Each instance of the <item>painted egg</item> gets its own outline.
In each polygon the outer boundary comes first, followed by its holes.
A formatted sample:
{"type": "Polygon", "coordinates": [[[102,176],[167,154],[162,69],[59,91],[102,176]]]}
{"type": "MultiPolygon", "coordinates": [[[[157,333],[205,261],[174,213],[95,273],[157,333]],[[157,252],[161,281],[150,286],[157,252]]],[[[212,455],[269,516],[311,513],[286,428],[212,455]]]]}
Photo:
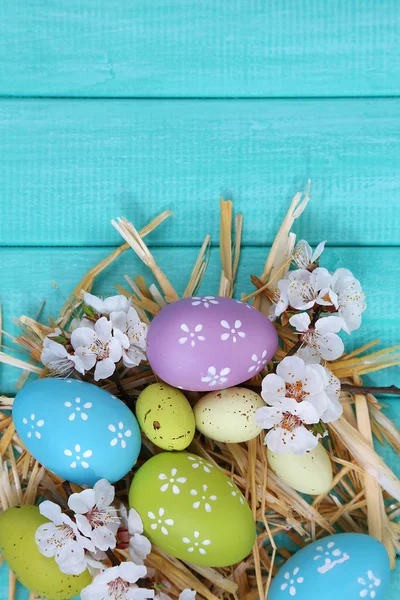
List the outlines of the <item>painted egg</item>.
{"type": "Polygon", "coordinates": [[[228,298],[208,296],[183,299],[167,306],[155,316],[148,330],[147,345],[147,356],[153,370],[163,380],[175,387],[188,390],[212,391],[238,385],[262,370],[275,353],[278,342],[278,336],[274,326],[261,312],[247,304],[228,298]]]}
{"type": "Polygon", "coordinates": [[[194,408],[197,429],[206,436],[217,441],[229,443],[238,443],[250,440],[258,435],[261,431],[254,419],[256,410],[266,404],[258,394],[245,388],[234,387],[223,390],[208,393],[197,402],[194,408]]]}
{"type": "Polygon", "coordinates": [[[38,507],[25,505],[20,507],[9,508],[0,515],[0,548],[9,567],[15,574],[18,580],[29,590],[39,596],[53,600],[65,600],[75,597],[82,589],[90,584],[92,580],[88,570],[78,576],[63,574],[54,559],[45,557],[39,552],[35,540],[35,532],[39,526],[49,521],[40,514],[38,507]]]}
{"type": "Polygon", "coordinates": [[[192,407],[182,392],[164,383],[156,383],[149,386],[139,395],[136,406],[136,415],[140,426],[147,437],[157,446],[166,450],[183,450],[191,443],[195,432],[195,420],[192,407]]]}
{"type": "Polygon", "coordinates": [[[48,378],[37,380],[24,386],[15,398],[12,413],[14,423],[19,436],[28,450],[40,463],[60,477],[80,485],[92,486],[101,478],[105,478],[112,483],[124,477],[131,469],[135,463],[140,450],[141,442],[140,430],[136,418],[126,405],[106,391],[94,385],[76,380],[48,378]]]}
{"type": "Polygon", "coordinates": [[[269,600],[289,600],[294,597],[298,600],[338,600],[353,600],[362,598],[379,600],[383,600],[389,581],[390,566],[387,552],[382,543],[370,536],[356,533],[344,533],[326,537],[307,546],[296,553],[283,565],[273,580],[268,596],[269,600]]]}
{"type": "Polygon", "coordinates": [[[273,471],[286,483],[294,489],[300,492],[311,495],[318,495],[328,491],[332,487],[333,475],[331,462],[324,447],[319,443],[314,449],[300,456],[291,453],[285,454],[277,454],[267,449],[268,462],[273,471]]]}
{"type": "Polygon", "coordinates": [[[255,525],[251,510],[238,488],[215,466],[196,455],[185,452],[162,453],[151,458],[136,473],[130,488],[129,499],[130,506],[136,509],[142,517],[145,533],[152,542],[173,556],[193,564],[215,567],[221,567],[233,564],[243,559],[251,552],[255,539],[255,525]]]}

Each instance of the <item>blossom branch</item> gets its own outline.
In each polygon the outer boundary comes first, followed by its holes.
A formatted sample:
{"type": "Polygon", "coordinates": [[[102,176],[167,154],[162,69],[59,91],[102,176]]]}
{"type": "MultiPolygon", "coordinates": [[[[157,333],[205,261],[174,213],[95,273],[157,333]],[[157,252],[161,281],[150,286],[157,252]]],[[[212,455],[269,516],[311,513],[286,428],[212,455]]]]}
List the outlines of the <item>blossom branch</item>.
{"type": "Polygon", "coordinates": [[[400,388],[393,385],[385,387],[379,386],[358,386],[350,384],[342,383],[341,386],[341,391],[349,392],[355,394],[379,394],[400,395],[400,388]]]}
{"type": "Polygon", "coordinates": [[[105,551],[105,552],[110,561],[112,565],[113,566],[117,566],[121,564],[121,562],[113,552],[111,549],[109,549],[105,551]]]}
{"type": "Polygon", "coordinates": [[[121,397],[127,405],[130,408],[133,413],[134,411],[133,399],[128,395],[121,381],[117,372],[115,371],[111,378],[115,384],[119,393],[121,397]]]}

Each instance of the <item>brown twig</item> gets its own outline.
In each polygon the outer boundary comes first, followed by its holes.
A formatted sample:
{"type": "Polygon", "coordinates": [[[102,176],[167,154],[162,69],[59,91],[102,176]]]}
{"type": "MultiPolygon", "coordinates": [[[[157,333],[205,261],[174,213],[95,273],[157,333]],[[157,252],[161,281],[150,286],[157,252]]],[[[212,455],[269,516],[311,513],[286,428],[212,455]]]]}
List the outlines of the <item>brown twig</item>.
{"type": "Polygon", "coordinates": [[[109,549],[105,551],[105,552],[110,561],[112,565],[113,566],[117,566],[121,564],[121,562],[116,556],[111,549],[109,549]]]}
{"type": "Polygon", "coordinates": [[[117,371],[115,371],[111,378],[115,384],[122,399],[127,405],[131,410],[133,413],[134,411],[134,407],[133,400],[126,391],[117,373],[117,371]]]}
{"type": "Polygon", "coordinates": [[[379,386],[358,386],[345,383],[341,383],[341,391],[349,392],[355,394],[381,394],[400,395],[400,388],[393,385],[385,387],[379,386]]]}

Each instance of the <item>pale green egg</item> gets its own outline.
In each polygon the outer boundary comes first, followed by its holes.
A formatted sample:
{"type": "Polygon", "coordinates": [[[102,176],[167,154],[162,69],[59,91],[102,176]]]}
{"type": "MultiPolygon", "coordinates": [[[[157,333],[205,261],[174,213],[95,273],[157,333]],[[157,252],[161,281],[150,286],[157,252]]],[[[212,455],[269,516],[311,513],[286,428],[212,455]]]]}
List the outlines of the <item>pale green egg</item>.
{"type": "Polygon", "coordinates": [[[35,533],[39,525],[50,522],[40,514],[37,506],[24,506],[9,508],[0,515],[0,548],[9,567],[15,574],[17,578],[26,588],[39,596],[53,600],[67,600],[79,594],[81,590],[92,582],[92,578],[87,570],[79,576],[63,574],[53,558],[47,558],[40,553],[35,542],[35,533]]]}
{"type": "Polygon", "coordinates": [[[322,444],[318,443],[316,448],[300,456],[291,453],[285,454],[279,454],[272,452],[268,447],[267,452],[269,465],[276,474],[286,483],[291,487],[299,492],[311,495],[318,495],[326,492],[332,487],[333,475],[331,462],[327,453],[322,444]]]}
{"type": "Polygon", "coordinates": [[[233,387],[223,390],[219,390],[208,393],[199,400],[194,407],[194,411],[197,429],[206,436],[214,440],[227,443],[238,443],[250,440],[257,436],[261,431],[255,420],[256,409],[263,407],[265,403],[259,395],[253,391],[245,388],[233,387]]]}
{"type": "Polygon", "coordinates": [[[155,383],[147,387],[139,396],[136,406],[136,415],[140,426],[147,438],[157,446],[165,450],[183,450],[190,444],[193,439],[195,431],[195,420],[192,408],[185,396],[182,392],[164,383],[155,383]]]}
{"type": "Polygon", "coordinates": [[[255,540],[256,532],[253,516],[248,504],[238,488],[219,468],[196,455],[185,452],[164,452],[151,458],[136,473],[130,488],[129,499],[130,506],[138,511],[143,521],[145,533],[152,542],[171,555],[192,564],[214,567],[228,566],[243,560],[251,551],[255,540]]]}

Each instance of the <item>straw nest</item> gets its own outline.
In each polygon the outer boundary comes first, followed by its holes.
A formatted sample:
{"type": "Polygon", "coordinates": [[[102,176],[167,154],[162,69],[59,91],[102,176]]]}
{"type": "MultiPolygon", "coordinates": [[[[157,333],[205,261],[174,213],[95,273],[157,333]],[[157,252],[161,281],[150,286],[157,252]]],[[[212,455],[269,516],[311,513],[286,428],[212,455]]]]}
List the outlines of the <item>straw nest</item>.
{"type": "MultiPolygon", "coordinates": [[[[257,538],[252,553],[240,563],[224,569],[214,569],[183,563],[154,547],[145,563],[156,570],[156,581],[167,586],[166,592],[173,598],[187,587],[197,590],[199,598],[211,600],[227,598],[266,598],[272,578],[279,567],[293,553],[284,546],[301,547],[336,530],[370,533],[385,544],[394,568],[396,551],[400,549],[400,525],[395,522],[400,510],[400,482],[373,448],[373,435],[400,453],[400,432],[382,410],[382,406],[376,397],[362,388],[340,393],[344,408],[343,417],[329,425],[327,444],[334,472],[333,489],[309,502],[279,479],[268,467],[263,435],[244,444],[223,444],[197,435],[189,449],[215,464],[231,478],[247,498],[257,524],[257,538]],[[291,544],[284,544],[285,536],[291,544]]],[[[25,315],[16,320],[24,332],[13,340],[30,354],[26,362],[0,352],[0,361],[20,368],[23,372],[15,387],[21,388],[32,372],[42,377],[48,374],[39,362],[43,338],[57,326],[65,327],[81,304],[84,291],[90,291],[97,276],[130,247],[150,269],[158,283],[148,286],[143,277],[125,278],[126,286],[116,285],[118,292],[130,298],[141,318],[147,322],[167,304],[180,298],[143,240],[171,214],[167,210],[138,232],[126,218],[111,222],[126,242],[90,270],[78,284],[56,318],[46,326],[25,315]]],[[[67,499],[62,480],[39,464],[22,445],[8,411],[12,406],[13,398],[0,395],[0,504],[3,510],[15,504],[32,504],[45,496],[65,507],[67,499]]],[[[308,201],[308,192],[303,200],[301,194],[296,195],[280,228],[260,276],[250,276],[256,291],[242,298],[264,312],[268,310],[277,282],[288,268],[295,241],[291,228],[294,221],[302,213],[308,201]]],[[[220,249],[222,268],[218,295],[232,297],[239,262],[243,215],[233,215],[232,202],[221,200],[220,249]]],[[[361,385],[361,376],[400,363],[399,346],[374,353],[370,348],[380,340],[376,340],[329,364],[329,368],[346,384],[361,385]]],[[[146,365],[129,370],[120,369],[120,378],[127,393],[135,398],[146,385],[156,381],[155,374],[146,365]]],[[[260,386],[262,377],[295,346],[296,337],[290,328],[277,325],[280,346],[273,360],[264,371],[245,384],[255,389],[260,386]]],[[[207,234],[182,297],[195,295],[206,270],[210,238],[207,234]]],[[[139,465],[150,455],[161,451],[144,438],[139,465]]],[[[130,476],[117,484],[117,496],[126,503],[130,476]]],[[[15,598],[15,576],[10,571],[8,600],[15,598]]],[[[106,380],[99,383],[106,389],[119,395],[115,382],[106,380]]],[[[115,553],[122,560],[129,558],[125,550],[115,553]]],[[[189,401],[195,402],[198,394],[188,393],[189,401]]],[[[78,486],[72,485],[73,491],[81,491],[78,486]]]]}

